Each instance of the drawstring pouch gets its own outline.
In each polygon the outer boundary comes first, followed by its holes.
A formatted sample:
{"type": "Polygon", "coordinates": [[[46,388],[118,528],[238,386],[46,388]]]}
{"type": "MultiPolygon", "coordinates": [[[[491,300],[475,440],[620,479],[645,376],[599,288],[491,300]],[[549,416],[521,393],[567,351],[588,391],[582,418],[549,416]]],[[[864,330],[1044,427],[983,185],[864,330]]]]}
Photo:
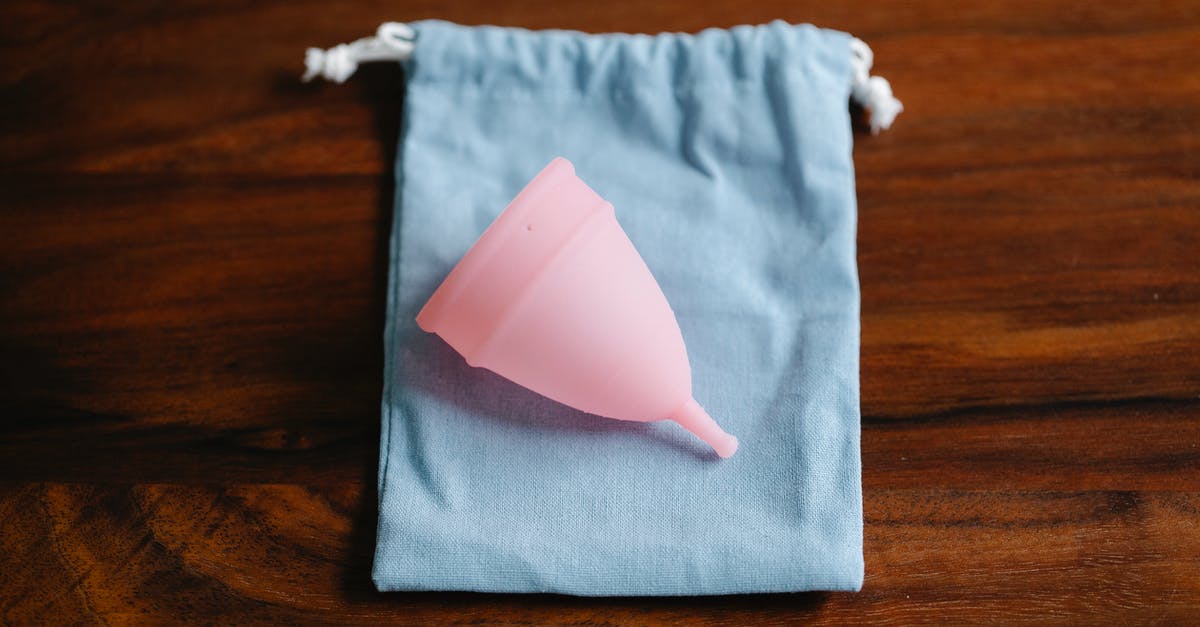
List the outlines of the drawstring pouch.
{"type": "Polygon", "coordinates": [[[863,104],[874,132],[887,127],[901,108],[885,79],[870,76],[871,49],[845,33],[782,23],[650,36],[460,26],[438,20],[382,26],[376,36],[327,50],[309,49],[306,78],[347,79],[363,61],[403,61],[406,85],[391,247],[379,479],[379,519],[373,577],[379,590],[456,590],[604,595],[687,595],[858,589],[863,580],[859,389],[859,295],[855,256],[856,215],[850,100],[863,104]],[[579,176],[616,207],[616,216],[671,303],[689,350],[696,399],[742,444],[736,456],[724,461],[676,425],[606,420],[570,409],[469,364],[441,339],[421,331],[413,319],[447,273],[526,182],[557,155],[572,161],[579,176]]]}

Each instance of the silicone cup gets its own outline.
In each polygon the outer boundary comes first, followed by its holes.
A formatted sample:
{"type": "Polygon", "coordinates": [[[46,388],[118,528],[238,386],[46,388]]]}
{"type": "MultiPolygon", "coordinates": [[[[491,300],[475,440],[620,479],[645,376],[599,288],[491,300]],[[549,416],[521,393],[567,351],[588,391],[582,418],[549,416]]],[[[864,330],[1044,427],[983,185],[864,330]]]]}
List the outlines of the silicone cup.
{"type": "Polygon", "coordinates": [[[738,449],[738,439],[726,433],[693,398],[690,366],[678,323],[660,287],[615,218],[613,207],[577,177],[571,163],[559,156],[546,166],[495,220],[447,276],[415,319],[423,330],[438,334],[473,366],[486,368],[535,392],[582,411],[609,418],[632,421],[674,420],[709,444],[724,459],[738,449]]]}

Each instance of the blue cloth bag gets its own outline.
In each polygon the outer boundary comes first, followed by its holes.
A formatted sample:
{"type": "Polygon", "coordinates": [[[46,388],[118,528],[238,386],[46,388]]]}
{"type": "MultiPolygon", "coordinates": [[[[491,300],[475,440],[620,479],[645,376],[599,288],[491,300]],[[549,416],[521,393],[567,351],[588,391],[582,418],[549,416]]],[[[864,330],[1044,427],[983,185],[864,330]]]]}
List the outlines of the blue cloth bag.
{"type": "Polygon", "coordinates": [[[392,239],[379,486],[380,516],[373,577],[379,590],[458,590],[606,595],[684,595],[860,589],[863,579],[859,390],[859,296],[855,258],[856,214],[850,110],[851,38],[843,33],[781,23],[689,34],[604,35],[457,25],[429,20],[413,24],[416,45],[406,66],[407,88],[392,239]],[[488,371],[473,368],[438,337],[421,332],[413,318],[451,268],[528,180],[558,154],[572,160],[580,177],[615,206],[618,219],[654,274],[677,315],[690,354],[696,399],[742,444],[734,458],[719,461],[708,447],[674,423],[627,423],[586,415],[534,394],[488,371]]]}

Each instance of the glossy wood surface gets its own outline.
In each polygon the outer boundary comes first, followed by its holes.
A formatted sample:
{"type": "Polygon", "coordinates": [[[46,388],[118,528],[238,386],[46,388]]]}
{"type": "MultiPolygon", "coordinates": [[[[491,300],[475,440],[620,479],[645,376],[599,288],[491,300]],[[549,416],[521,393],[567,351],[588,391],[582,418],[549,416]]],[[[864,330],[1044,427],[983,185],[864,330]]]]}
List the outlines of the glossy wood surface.
{"type": "Polygon", "coordinates": [[[0,6],[0,514],[0,624],[165,622],[294,623],[754,624],[805,621],[840,623],[1197,623],[1200,615],[1200,2],[893,1],[856,4],[808,1],[736,2],[283,2],[67,3],[15,0],[0,6]],[[298,83],[305,46],[330,46],[372,32],[379,21],[423,19],[649,33],[785,19],[847,30],[867,40],[907,108],[890,133],[856,136],[862,317],[863,464],[867,578],[863,592],[668,599],[588,599],[544,595],[378,594],[371,587],[387,240],[404,77],[393,67],[369,67],[344,86],[298,83]]]}

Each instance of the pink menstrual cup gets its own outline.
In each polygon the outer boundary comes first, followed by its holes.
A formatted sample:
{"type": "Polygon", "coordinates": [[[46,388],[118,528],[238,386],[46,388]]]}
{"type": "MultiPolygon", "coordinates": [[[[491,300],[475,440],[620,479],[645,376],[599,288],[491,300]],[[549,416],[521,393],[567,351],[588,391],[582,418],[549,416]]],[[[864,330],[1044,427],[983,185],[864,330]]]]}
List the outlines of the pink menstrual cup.
{"type": "Polygon", "coordinates": [[[667,300],[636,249],[616,220],[613,207],[579,179],[567,159],[557,158],[544,168],[494,221],[445,279],[415,319],[423,330],[438,334],[474,366],[486,368],[535,392],[582,411],[609,418],[634,421],[674,420],[705,441],[724,459],[738,448],[738,440],[724,431],[693,398],[690,367],[680,329],[667,300]]]}

